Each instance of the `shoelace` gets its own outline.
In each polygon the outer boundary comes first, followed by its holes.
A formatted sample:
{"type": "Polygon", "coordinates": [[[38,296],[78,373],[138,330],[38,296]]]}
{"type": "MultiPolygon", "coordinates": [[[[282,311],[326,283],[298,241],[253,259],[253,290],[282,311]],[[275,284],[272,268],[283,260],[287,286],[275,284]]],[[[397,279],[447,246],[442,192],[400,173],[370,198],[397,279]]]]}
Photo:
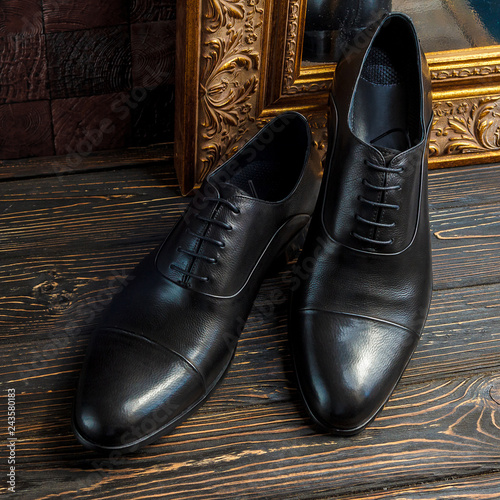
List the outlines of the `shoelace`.
{"type": "MultiPolygon", "coordinates": [[[[177,249],[178,252],[192,257],[195,259],[201,259],[211,264],[216,264],[218,261],[214,258],[201,253],[185,249],[179,246],[177,249]]],[[[230,210],[237,214],[240,214],[240,209],[228,200],[217,197],[204,197],[202,200],[203,203],[208,202],[213,202],[227,206],[230,210]]],[[[182,268],[175,264],[171,264],[170,268],[182,274],[183,276],[199,280],[200,281],[205,282],[209,281],[209,277],[205,276],[202,276],[182,268]]],[[[202,216],[198,212],[195,217],[209,225],[213,224],[227,230],[232,230],[232,226],[224,221],[220,221],[216,219],[202,216]]],[[[197,234],[188,228],[187,230],[190,235],[203,241],[217,246],[220,248],[224,248],[225,244],[224,242],[204,235],[197,234]]]]}
{"type": "MultiPolygon", "coordinates": [[[[357,197],[363,203],[375,208],[384,209],[390,209],[399,210],[400,206],[399,205],[373,201],[362,196],[357,197]]],[[[352,236],[364,242],[379,245],[388,245],[392,244],[394,240],[392,238],[388,240],[380,240],[367,237],[353,231],[352,236]]],[[[389,173],[399,173],[403,171],[403,168],[395,168],[387,166],[382,166],[372,162],[365,160],[366,165],[378,171],[389,173]]],[[[385,192],[402,189],[400,185],[390,186],[379,186],[371,184],[365,179],[363,179],[363,184],[370,189],[384,193],[385,192]]],[[[394,222],[390,224],[367,220],[358,214],[356,214],[356,220],[363,223],[376,228],[390,228],[395,226],[394,222]]]]}

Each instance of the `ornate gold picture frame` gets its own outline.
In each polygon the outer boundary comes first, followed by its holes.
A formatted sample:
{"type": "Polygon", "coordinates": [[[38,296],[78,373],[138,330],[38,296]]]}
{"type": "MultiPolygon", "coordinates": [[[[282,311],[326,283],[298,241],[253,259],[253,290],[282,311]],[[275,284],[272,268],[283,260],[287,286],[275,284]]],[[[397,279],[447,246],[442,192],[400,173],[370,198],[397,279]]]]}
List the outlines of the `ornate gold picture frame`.
{"type": "MultiPolygon", "coordinates": [[[[178,0],[177,7],[176,117],[175,164],[182,192],[187,194],[202,181],[206,174],[232,153],[265,122],[280,112],[291,109],[301,112],[307,117],[313,130],[315,146],[322,151],[326,146],[326,107],[328,91],[335,73],[335,64],[302,66],[301,59],[307,0],[178,0]]],[[[479,48],[427,53],[432,76],[435,119],[430,140],[430,168],[477,164],[492,162],[500,158],[500,45],[479,48]]]]}

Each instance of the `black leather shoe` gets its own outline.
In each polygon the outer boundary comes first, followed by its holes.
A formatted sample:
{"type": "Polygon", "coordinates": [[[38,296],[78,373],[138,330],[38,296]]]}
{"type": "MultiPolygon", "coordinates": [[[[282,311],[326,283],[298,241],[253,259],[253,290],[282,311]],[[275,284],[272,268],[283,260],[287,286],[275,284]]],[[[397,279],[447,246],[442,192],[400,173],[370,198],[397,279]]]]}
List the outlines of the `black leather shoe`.
{"type": "Polygon", "coordinates": [[[314,62],[338,61],[339,57],[343,51],[345,44],[363,30],[391,11],[392,5],[392,0],[308,0],[303,49],[303,60],[314,62]]]}
{"type": "Polygon", "coordinates": [[[311,219],[320,185],[320,161],[317,151],[312,147],[309,126],[302,115],[290,111],[271,121],[232,158],[208,176],[185,212],[164,242],[136,268],[128,285],[113,300],[99,328],[92,336],[81,374],[74,408],[73,425],[77,438],[88,447],[102,451],[133,451],[169,432],[205,401],[221,380],[235,352],[236,343],[264,276],[271,263],[311,219]]]}
{"type": "Polygon", "coordinates": [[[391,14],[381,21],[372,36],[367,35],[365,45],[353,48],[337,67],[331,101],[330,143],[325,166],[325,174],[317,205],[297,269],[303,280],[292,298],[290,331],[296,369],[301,392],[310,414],[323,430],[348,435],[361,431],[381,409],[393,391],[413,353],[422,332],[430,303],[432,281],[427,189],[427,140],[432,120],[430,79],[428,67],[411,20],[402,14],[391,14]]]}

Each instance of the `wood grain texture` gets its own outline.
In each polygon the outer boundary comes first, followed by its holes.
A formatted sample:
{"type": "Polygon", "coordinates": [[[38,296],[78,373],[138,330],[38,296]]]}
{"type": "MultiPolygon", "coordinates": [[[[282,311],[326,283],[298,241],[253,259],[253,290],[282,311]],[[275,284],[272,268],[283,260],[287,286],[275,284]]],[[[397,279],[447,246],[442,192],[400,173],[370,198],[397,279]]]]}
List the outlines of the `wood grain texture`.
{"type": "Polygon", "coordinates": [[[0,25],[0,38],[7,37],[20,34],[27,35],[41,34],[43,31],[42,0],[10,0],[2,2],[1,6],[0,25]]]}
{"type": "Polygon", "coordinates": [[[500,169],[498,164],[469,167],[458,167],[458,171],[453,171],[453,169],[435,170],[429,172],[429,203],[431,210],[442,208],[450,208],[460,206],[476,206],[500,201],[499,190],[497,189],[500,185],[500,169]]]}
{"type": "MultiPolygon", "coordinates": [[[[2,150],[0,142],[0,160],[64,154],[83,139],[76,123],[76,137],[70,137],[71,125],[67,130],[61,127],[61,119],[57,114],[58,100],[78,97],[90,99],[86,108],[81,100],[82,122],[92,122],[100,111],[92,109],[92,98],[104,94],[128,92],[119,108],[128,107],[127,124],[117,128],[113,138],[109,136],[92,150],[144,146],[172,141],[174,124],[175,0],[110,0],[105,2],[96,0],[7,0],[0,10],[0,104],[21,103],[48,99],[57,119],[53,122],[50,113],[47,132],[40,139],[46,140],[51,128],[58,131],[43,148],[29,135],[16,137],[12,145],[8,144],[2,150]],[[133,133],[129,130],[132,112],[133,133]]],[[[24,115],[20,115],[14,129],[22,135],[24,115]]]]}
{"type": "Polygon", "coordinates": [[[433,234],[433,258],[436,265],[441,265],[441,273],[435,277],[435,288],[448,288],[478,283],[478,279],[483,283],[495,283],[500,281],[500,204],[496,203],[470,207],[458,207],[436,211],[431,214],[431,230],[433,234]]]}
{"type": "MultiPolygon", "coordinates": [[[[471,208],[466,206],[439,209],[431,211],[431,221],[434,267],[434,289],[441,289],[498,282],[500,273],[500,201],[471,208]]],[[[67,217],[75,217],[79,222],[90,228],[99,229],[102,235],[111,231],[117,239],[131,244],[139,234],[142,241],[145,237],[158,239],[164,231],[153,222],[138,230],[136,226],[130,225],[127,216],[129,209],[140,210],[143,205],[138,205],[133,195],[128,201],[122,201],[118,204],[108,203],[95,206],[90,213],[82,212],[82,207],[87,205],[86,200],[68,207],[67,217]]],[[[40,215],[41,219],[34,220],[30,226],[36,229],[39,222],[43,220],[50,226],[42,232],[37,229],[37,234],[50,245],[57,245],[65,239],[66,229],[58,215],[49,212],[40,215]]],[[[177,193],[165,193],[160,186],[148,185],[152,189],[149,200],[148,210],[159,214],[176,201],[177,193]]],[[[63,200],[65,191],[61,191],[62,186],[68,191],[75,189],[79,193],[78,178],[45,179],[41,184],[47,192],[60,192],[63,200]]],[[[21,233],[16,229],[16,235],[9,240],[8,249],[19,250],[30,246],[33,236],[31,229],[27,228],[21,233]]],[[[119,181],[112,177],[101,186],[96,186],[95,197],[105,196],[100,189],[119,181]]],[[[24,198],[21,190],[17,195],[13,192],[11,200],[23,203],[24,198]]],[[[15,229],[19,222],[13,213],[10,220],[15,229]]],[[[75,241],[80,235],[69,233],[69,241],[75,241]]],[[[124,178],[132,173],[129,172],[121,174],[124,178]]],[[[132,193],[136,193],[135,187],[131,186],[132,193]]],[[[140,212],[136,215],[140,222],[140,212]]]]}
{"type": "Polygon", "coordinates": [[[58,99],[51,102],[56,154],[66,156],[66,165],[73,169],[81,163],[83,159],[94,151],[123,148],[129,140],[131,129],[130,110],[128,113],[125,105],[125,113],[120,109],[129,97],[129,93],[115,93],[109,94],[79,98],[58,99]]]}
{"type": "Polygon", "coordinates": [[[49,81],[52,99],[120,92],[131,88],[131,67],[129,30],[127,26],[119,26],[107,28],[97,28],[89,30],[69,32],[53,33],[46,36],[49,81]]]}
{"type": "MultiPolygon", "coordinates": [[[[429,172],[429,204],[431,209],[446,208],[464,205],[478,205],[491,202],[499,201],[500,196],[497,190],[491,187],[500,185],[500,169],[498,164],[469,167],[461,167],[456,170],[452,169],[434,170],[429,172]]],[[[133,166],[139,163],[149,164],[155,161],[163,161],[171,156],[169,152],[171,145],[146,147],[138,149],[129,149],[103,154],[91,155],[91,161],[95,163],[97,168],[104,168],[107,161],[111,167],[118,166],[133,166]],[[163,157],[161,153],[164,149],[167,155],[163,157]]],[[[21,171],[23,177],[45,176],[57,169],[58,162],[64,163],[64,159],[52,158],[44,158],[36,160],[24,159],[20,160],[0,161],[0,180],[6,180],[10,178],[18,178],[21,171]]],[[[75,173],[88,170],[92,166],[86,165],[74,169],[75,173]]],[[[168,166],[164,166],[166,170],[172,168],[168,166]]]]}
{"type": "MultiPolygon", "coordinates": [[[[3,231],[6,241],[1,248],[9,265],[5,269],[3,279],[8,291],[15,284],[15,298],[4,292],[7,302],[4,307],[19,301],[27,313],[23,320],[30,324],[37,317],[37,339],[58,338],[57,331],[64,332],[64,325],[72,318],[81,326],[80,310],[101,295],[113,273],[125,276],[146,253],[157,245],[173,226],[188,201],[179,197],[175,189],[175,177],[171,169],[156,167],[145,170],[134,168],[120,171],[94,173],[91,180],[85,175],[73,175],[39,180],[34,186],[29,180],[19,184],[4,184],[0,201],[6,208],[3,219],[3,231]],[[24,256],[21,265],[7,257],[14,254],[24,256]],[[87,250],[81,250],[82,241],[91,246],[87,250]],[[49,316],[41,314],[45,307],[49,316]]],[[[499,320],[498,285],[436,290],[425,332],[416,355],[403,380],[422,380],[464,372],[479,371],[483,368],[498,369],[500,360],[499,320]]],[[[228,386],[234,401],[252,401],[288,397],[288,388],[293,382],[286,338],[287,299],[292,270],[290,265],[266,280],[257,299],[241,343],[242,353],[237,355],[228,386]],[[267,345],[264,353],[256,346],[267,345]]],[[[441,273],[448,273],[447,259],[435,260],[435,280],[442,283],[441,273]]],[[[5,317],[5,328],[16,328],[17,317],[5,317]]],[[[31,342],[34,337],[25,332],[15,342],[31,342]]],[[[471,272],[477,286],[483,284],[481,273],[471,272]]],[[[458,277],[465,267],[461,265],[455,269],[458,277]]],[[[472,262],[481,268],[481,260],[472,262]]]]}
{"type": "Polygon", "coordinates": [[[0,183],[1,230],[0,312],[0,418],[5,419],[5,387],[17,388],[17,454],[19,461],[18,490],[24,499],[138,499],[145,498],[196,499],[405,499],[493,499],[499,483],[500,448],[500,280],[490,280],[483,268],[489,258],[495,270],[496,255],[480,246],[481,239],[496,240],[488,221],[495,221],[500,192],[493,183],[487,190],[487,175],[495,179],[500,167],[493,167],[478,180],[477,189],[461,180],[458,169],[447,178],[456,196],[449,196],[443,171],[436,183],[431,173],[433,234],[448,235],[467,227],[478,241],[478,252],[459,253],[454,240],[433,237],[436,284],[430,313],[422,340],[400,384],[381,414],[365,432],[353,438],[336,438],[313,431],[298,396],[287,341],[287,295],[292,265],[274,269],[262,285],[227,378],[203,407],[171,435],[133,455],[108,457],[83,450],[72,435],[69,420],[75,386],[89,335],[115,290],[127,284],[126,277],[137,262],[166,235],[190,200],[180,197],[172,166],[153,165],[115,170],[100,170],[0,183]]]}
{"type": "Polygon", "coordinates": [[[0,105],[0,159],[14,158],[36,156],[48,156],[54,154],[52,132],[50,124],[50,110],[49,101],[35,101],[28,103],[22,103],[6,104],[0,105]]]}
{"type": "MultiPolygon", "coordinates": [[[[64,367],[65,373],[76,376],[88,337],[115,290],[123,284],[135,265],[156,244],[151,242],[140,246],[79,253],[74,251],[62,257],[23,256],[23,266],[5,260],[5,270],[0,273],[3,284],[0,288],[0,309],[4,311],[0,323],[4,332],[0,338],[6,349],[0,356],[1,374],[14,381],[20,375],[39,391],[52,388],[55,367],[64,367]],[[40,363],[40,349],[47,354],[40,363]]],[[[486,287],[468,287],[462,290],[435,292],[428,322],[416,352],[401,381],[405,385],[442,378],[500,370],[500,316],[499,285],[486,287]]],[[[231,369],[224,383],[208,404],[208,408],[249,405],[289,400],[296,392],[296,388],[287,336],[288,286],[286,272],[265,280],[244,331],[231,369]],[[271,303],[270,296],[279,297],[271,303]]]]}
{"type": "Polygon", "coordinates": [[[130,19],[132,23],[139,22],[155,21],[170,20],[174,20],[176,16],[176,0],[131,0],[130,19]]]}
{"type": "Polygon", "coordinates": [[[157,22],[136,23],[131,25],[132,74],[134,87],[151,88],[159,87],[159,85],[174,84],[175,64],[175,21],[161,21],[157,22]]]}
{"type": "Polygon", "coordinates": [[[500,492],[500,473],[492,473],[494,474],[475,475],[463,478],[446,480],[424,485],[417,485],[409,487],[393,489],[389,490],[385,488],[381,491],[357,495],[353,495],[349,494],[348,497],[330,496],[321,500],[332,500],[335,498],[348,498],[352,500],[463,500],[495,500],[499,498],[500,492]]]}
{"type": "Polygon", "coordinates": [[[59,403],[59,391],[45,395],[24,393],[18,396],[18,433],[20,437],[17,447],[22,469],[29,479],[18,478],[23,498],[49,498],[55,491],[64,498],[180,498],[184,499],[241,498],[272,498],[288,499],[299,492],[302,498],[324,496],[326,492],[344,493],[368,490],[375,484],[380,488],[399,487],[410,483],[435,481],[452,476],[493,472],[500,463],[499,405],[493,405],[488,395],[491,385],[498,382],[498,377],[480,376],[466,379],[461,378],[398,388],[383,415],[377,419],[369,431],[353,438],[337,438],[313,432],[294,403],[263,405],[237,410],[198,414],[182,425],[170,436],[132,456],[100,457],[90,452],[75,453],[76,442],[64,417],[70,409],[59,403]],[[39,409],[54,405],[55,419],[44,420],[38,415],[39,409]],[[51,478],[49,485],[41,479],[50,471],[51,478]]]}
{"type": "Polygon", "coordinates": [[[0,104],[48,99],[49,95],[48,87],[47,68],[45,53],[45,38],[41,35],[32,35],[30,36],[11,36],[0,39],[0,104]]]}
{"type": "Polygon", "coordinates": [[[45,32],[50,33],[66,31],[72,31],[123,24],[127,23],[127,2],[124,0],[86,0],[83,2],[79,2],[72,0],[59,1],[49,0],[44,0],[44,16],[45,32]]]}
{"type": "Polygon", "coordinates": [[[140,165],[145,168],[155,165],[164,165],[164,169],[169,170],[173,155],[173,144],[166,144],[147,146],[116,151],[108,151],[92,153],[86,157],[77,165],[70,167],[63,157],[51,157],[31,159],[20,159],[0,160],[0,182],[15,179],[35,178],[101,170],[107,170],[119,167],[126,168],[140,165]]]}

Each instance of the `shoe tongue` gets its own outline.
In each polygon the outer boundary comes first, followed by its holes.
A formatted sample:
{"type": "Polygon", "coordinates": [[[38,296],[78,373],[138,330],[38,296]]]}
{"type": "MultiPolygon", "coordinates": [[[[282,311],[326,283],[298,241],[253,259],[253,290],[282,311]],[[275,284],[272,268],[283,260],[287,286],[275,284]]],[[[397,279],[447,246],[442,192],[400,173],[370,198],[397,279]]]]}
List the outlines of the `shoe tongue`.
{"type": "Polygon", "coordinates": [[[394,157],[401,153],[402,152],[391,148],[381,146],[377,146],[376,148],[382,155],[387,163],[391,161],[394,157]]]}

